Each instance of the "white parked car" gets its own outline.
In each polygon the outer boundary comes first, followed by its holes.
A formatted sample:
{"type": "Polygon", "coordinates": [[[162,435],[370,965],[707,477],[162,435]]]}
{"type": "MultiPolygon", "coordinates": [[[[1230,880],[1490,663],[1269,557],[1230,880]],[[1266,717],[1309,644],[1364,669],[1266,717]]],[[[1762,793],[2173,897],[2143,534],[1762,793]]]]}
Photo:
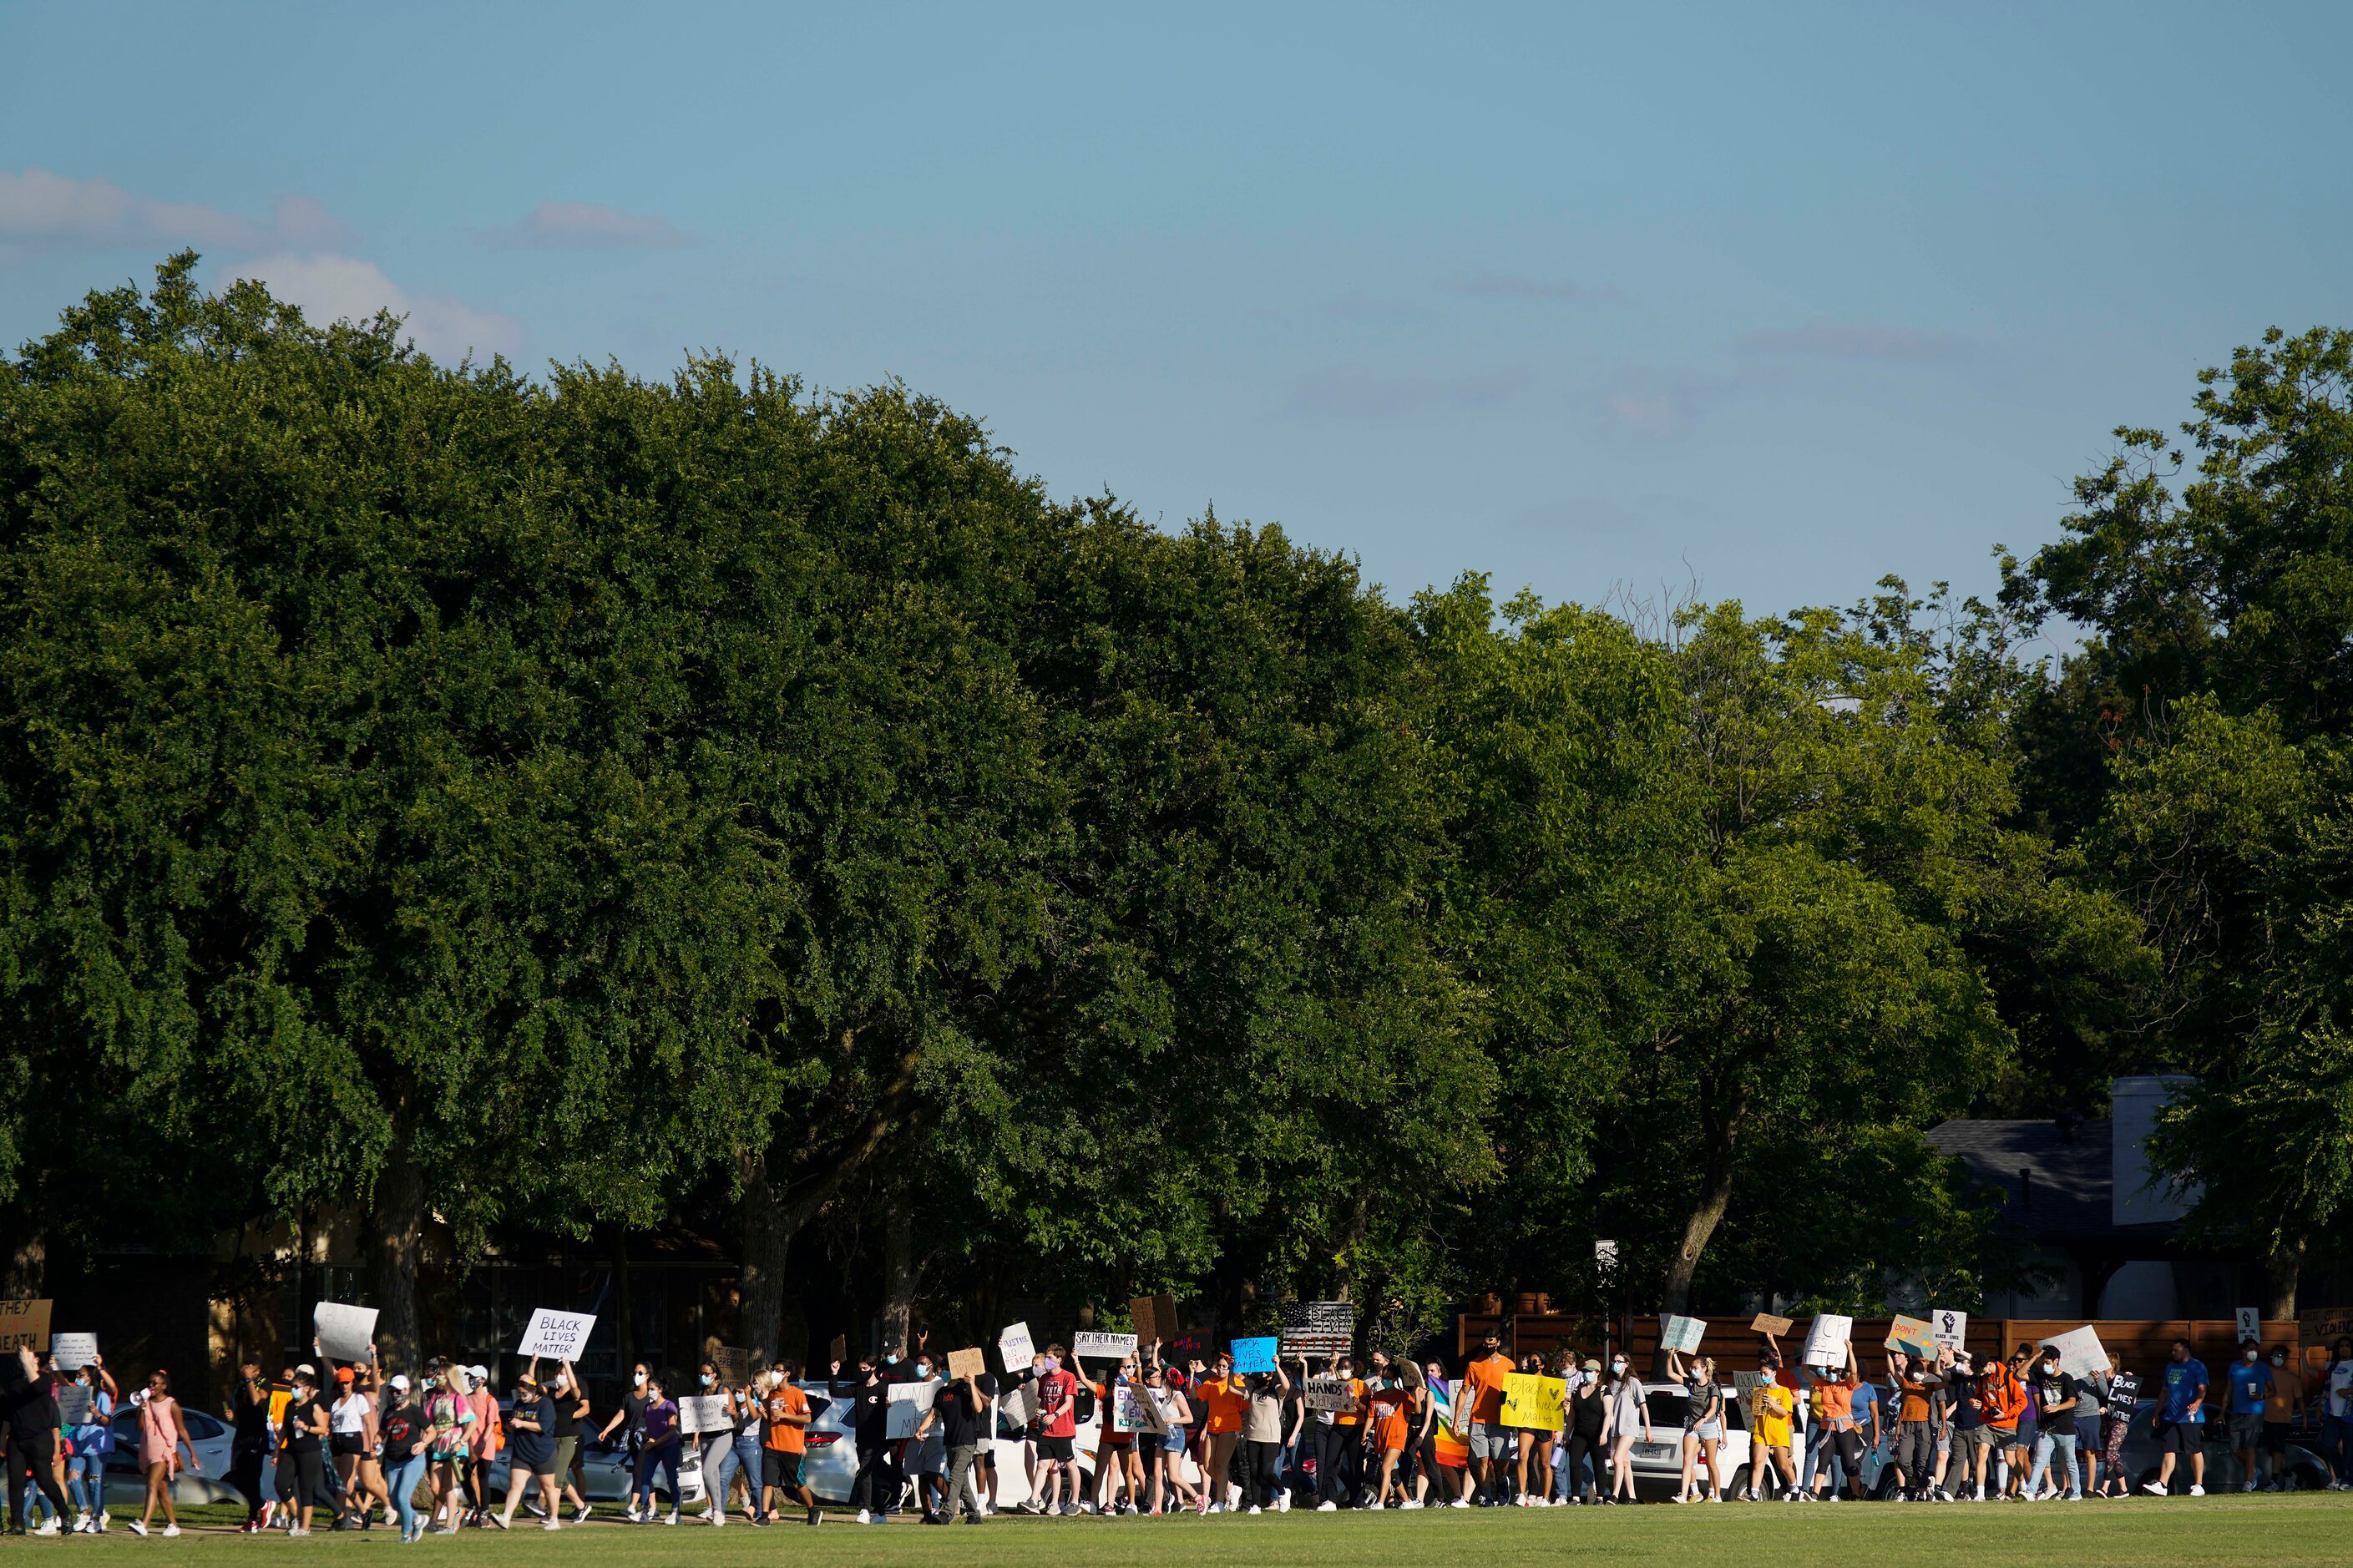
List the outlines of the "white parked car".
{"type": "MultiPolygon", "coordinates": [[[[243,1500],[227,1483],[234,1433],[224,1419],[183,1405],[182,1415],[199,1468],[183,1468],[174,1481],[173,1495],[175,1504],[198,1504],[243,1500]]],[[[139,1411],[126,1401],[111,1420],[116,1447],[105,1460],[107,1510],[117,1513],[127,1505],[134,1510],[144,1502],[146,1480],[139,1461],[141,1421],[139,1411]]]]}

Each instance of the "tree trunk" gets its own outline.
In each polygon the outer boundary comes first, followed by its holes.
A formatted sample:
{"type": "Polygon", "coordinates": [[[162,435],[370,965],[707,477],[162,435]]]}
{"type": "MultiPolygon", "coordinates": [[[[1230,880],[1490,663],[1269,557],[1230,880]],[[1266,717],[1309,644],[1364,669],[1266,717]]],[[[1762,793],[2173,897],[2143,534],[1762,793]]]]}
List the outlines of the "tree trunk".
{"type": "Polygon", "coordinates": [[[0,1293],[13,1300],[37,1299],[47,1295],[47,1233],[45,1227],[34,1222],[12,1237],[5,1263],[5,1280],[0,1280],[0,1293]]]}
{"type": "Polygon", "coordinates": [[[2283,1240],[2267,1254],[2263,1264],[2265,1318],[2276,1321],[2293,1319],[2296,1314],[2296,1299],[2306,1243],[2300,1237],[2293,1241],[2283,1240]]]}
{"type": "MultiPolygon", "coordinates": [[[[387,1370],[417,1375],[422,1366],[422,1334],[416,1290],[427,1205],[423,1172],[414,1161],[396,1157],[388,1163],[377,1180],[373,1221],[374,1289],[379,1313],[378,1342],[387,1370]]],[[[396,1140],[395,1148],[405,1147],[406,1140],[396,1140]]]]}
{"type": "Polygon", "coordinates": [[[912,1331],[916,1286],[911,1204],[905,1194],[885,1194],[883,1333],[886,1342],[895,1341],[903,1354],[912,1358],[916,1350],[912,1331]]]}
{"type": "Polygon", "coordinates": [[[766,1157],[754,1156],[744,1161],[743,1225],[744,1228],[743,1291],[743,1333],[751,1350],[754,1364],[765,1364],[779,1353],[789,1353],[798,1360],[798,1348],[787,1352],[778,1341],[786,1292],[786,1262],[797,1228],[783,1194],[770,1177],[766,1157]]]}
{"type": "Polygon", "coordinates": [[[1702,1114],[1704,1145],[1700,1189],[1666,1274],[1662,1310],[1681,1315],[1687,1312],[1692,1282],[1705,1247],[1728,1208],[1735,1179],[1735,1148],[1741,1113],[1745,1107],[1745,1092],[1734,1091],[1721,1116],[1702,1114]]]}

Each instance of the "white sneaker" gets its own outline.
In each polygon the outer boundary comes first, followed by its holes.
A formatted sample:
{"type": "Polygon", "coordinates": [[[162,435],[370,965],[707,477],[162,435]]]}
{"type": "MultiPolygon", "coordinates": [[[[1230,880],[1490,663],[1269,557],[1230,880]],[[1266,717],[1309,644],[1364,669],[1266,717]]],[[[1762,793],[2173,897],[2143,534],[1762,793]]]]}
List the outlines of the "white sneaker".
{"type": "Polygon", "coordinates": [[[2189,1495],[2192,1497],[2202,1497],[2206,1495],[2206,1490],[2201,1484],[2193,1483],[2189,1495]]]}
{"type": "Polygon", "coordinates": [[[1246,1511],[1249,1516],[1258,1516],[1262,1512],[1260,1505],[1253,1504],[1249,1506],[1246,1511]]]}
{"type": "Polygon", "coordinates": [[[1419,1500],[1409,1499],[1398,1505],[1401,1510],[1419,1510],[1424,1507],[1423,1502],[1419,1500]]]}
{"type": "Polygon", "coordinates": [[[2163,1485],[2153,1481],[2144,1484],[2141,1489],[2148,1495],[2162,1497],[2167,1495],[2167,1488],[2163,1485]]]}
{"type": "Polygon", "coordinates": [[[861,1525],[869,1523],[871,1520],[870,1510],[860,1509],[856,1517],[856,1522],[861,1525]]]}
{"type": "Polygon", "coordinates": [[[680,1521],[680,1514],[675,1510],[671,1510],[661,1521],[668,1526],[676,1526],[680,1521]]]}
{"type": "Polygon", "coordinates": [[[127,1528],[133,1533],[144,1538],[149,1533],[145,1522],[139,1521],[129,1521],[127,1528]]]}
{"type": "Polygon", "coordinates": [[[2257,1484],[2252,1479],[2242,1484],[2240,1489],[2242,1493],[2253,1493],[2258,1490],[2257,1484]]]}
{"type": "Polygon", "coordinates": [[[58,1516],[53,1515],[44,1520],[41,1524],[33,1528],[29,1533],[35,1536],[58,1536],[62,1531],[58,1516]]]}
{"type": "Polygon", "coordinates": [[[1679,1492],[1670,1499],[1671,1503],[1680,1505],[1689,1501],[1687,1495],[1679,1492]]]}
{"type": "Polygon", "coordinates": [[[1333,1501],[1327,1499],[1318,1504],[1315,1511],[1321,1512],[1333,1511],[1337,1511],[1337,1505],[1333,1501]]]}
{"type": "Polygon", "coordinates": [[[643,1517],[639,1509],[633,1505],[627,1510],[626,1516],[627,1521],[633,1524],[640,1522],[643,1517]]]}
{"type": "Polygon", "coordinates": [[[1456,1509],[1468,1509],[1471,1505],[1467,1499],[1458,1497],[1451,1500],[1446,1506],[1456,1509]]]}
{"type": "Polygon", "coordinates": [[[1292,1509],[1292,1500],[1290,1492],[1286,1489],[1277,1496],[1275,1505],[1277,1513],[1287,1513],[1292,1509]]]}

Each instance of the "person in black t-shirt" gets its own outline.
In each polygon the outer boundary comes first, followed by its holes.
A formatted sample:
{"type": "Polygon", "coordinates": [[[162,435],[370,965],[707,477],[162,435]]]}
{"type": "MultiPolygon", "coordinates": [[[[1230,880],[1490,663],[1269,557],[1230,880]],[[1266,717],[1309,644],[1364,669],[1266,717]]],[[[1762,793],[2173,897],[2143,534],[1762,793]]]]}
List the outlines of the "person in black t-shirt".
{"type": "Polygon", "coordinates": [[[926,1522],[949,1523],[961,1503],[968,1523],[979,1523],[984,1516],[981,1496],[973,1476],[974,1461],[983,1436],[987,1403],[972,1378],[965,1377],[947,1384],[938,1393],[933,1413],[938,1421],[948,1464],[948,1479],[945,1500],[940,1512],[927,1517],[926,1522]]]}
{"type": "Polygon", "coordinates": [[[280,1467],[291,1464],[296,1474],[290,1498],[296,1513],[290,1536],[310,1535],[316,1508],[323,1506],[340,1519],[340,1507],[325,1484],[325,1447],[330,1432],[330,1413],[326,1403],[320,1398],[314,1372],[298,1371],[280,1429],[280,1467]]]}
{"type": "Polygon", "coordinates": [[[251,1534],[264,1528],[265,1508],[261,1487],[261,1473],[271,1448],[270,1391],[258,1363],[248,1360],[239,1367],[239,1381],[230,1398],[233,1430],[231,1462],[227,1480],[247,1500],[248,1518],[238,1532],[251,1534]]]}
{"type": "MultiPolygon", "coordinates": [[[[2057,1351],[2046,1346],[2031,1379],[2037,1399],[2038,1425],[2031,1469],[2025,1493],[2030,1501],[2037,1497],[2055,1460],[2063,1468],[2065,1490],[2070,1500],[2079,1500],[2082,1494],[2076,1459],[2078,1442],[2077,1413],[2085,1402],[2078,1379],[2061,1369],[2057,1351]]],[[[2060,1489],[2060,1477],[2050,1476],[2049,1484],[2054,1491],[2060,1489]]]]}
{"type": "Polygon", "coordinates": [[[19,1373],[0,1389],[0,1417],[7,1425],[6,1477],[8,1506],[15,1510],[7,1534],[26,1535],[27,1487],[37,1488],[61,1521],[70,1518],[68,1501],[56,1476],[57,1436],[59,1421],[53,1371],[42,1369],[31,1350],[20,1347],[9,1370],[19,1373]]]}

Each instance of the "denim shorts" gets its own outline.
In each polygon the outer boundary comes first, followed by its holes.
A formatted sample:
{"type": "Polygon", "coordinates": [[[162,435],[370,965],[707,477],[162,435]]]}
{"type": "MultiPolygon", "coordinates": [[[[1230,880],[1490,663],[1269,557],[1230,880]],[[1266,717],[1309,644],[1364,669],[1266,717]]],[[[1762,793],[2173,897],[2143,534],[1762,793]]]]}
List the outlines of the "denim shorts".
{"type": "Polygon", "coordinates": [[[1161,1445],[1163,1452],[1170,1454],[1183,1454],[1187,1448],[1187,1430],[1182,1425],[1172,1425],[1165,1436],[1161,1445]]]}
{"type": "Polygon", "coordinates": [[[1723,1435],[1722,1424],[1717,1421],[1705,1421],[1688,1430],[1689,1436],[1703,1441],[1721,1441],[1723,1435]]]}

